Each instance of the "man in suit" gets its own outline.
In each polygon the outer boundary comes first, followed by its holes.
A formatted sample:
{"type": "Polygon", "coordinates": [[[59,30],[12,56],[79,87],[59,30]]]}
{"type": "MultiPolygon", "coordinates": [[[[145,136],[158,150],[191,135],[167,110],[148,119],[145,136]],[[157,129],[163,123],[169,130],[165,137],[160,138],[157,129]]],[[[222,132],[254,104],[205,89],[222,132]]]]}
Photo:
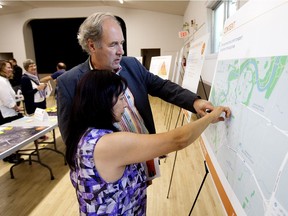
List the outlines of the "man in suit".
{"type": "Polygon", "coordinates": [[[211,110],[215,109],[210,102],[202,99],[194,93],[168,80],[164,80],[150,72],[135,58],[121,56],[124,54],[123,47],[124,39],[121,27],[115,17],[108,13],[99,12],[91,15],[81,24],[78,34],[78,40],[83,49],[89,54],[89,58],[83,63],[73,68],[69,71],[57,78],[58,88],[58,98],[57,103],[59,128],[64,142],[69,145],[66,141],[68,131],[66,126],[68,121],[72,102],[74,96],[77,83],[84,73],[92,69],[104,69],[113,71],[126,79],[128,83],[128,89],[125,94],[128,105],[121,122],[119,124],[119,129],[131,131],[139,133],[155,133],[155,127],[149,100],[147,95],[155,96],[180,107],[203,116],[207,109],[211,110]]]}

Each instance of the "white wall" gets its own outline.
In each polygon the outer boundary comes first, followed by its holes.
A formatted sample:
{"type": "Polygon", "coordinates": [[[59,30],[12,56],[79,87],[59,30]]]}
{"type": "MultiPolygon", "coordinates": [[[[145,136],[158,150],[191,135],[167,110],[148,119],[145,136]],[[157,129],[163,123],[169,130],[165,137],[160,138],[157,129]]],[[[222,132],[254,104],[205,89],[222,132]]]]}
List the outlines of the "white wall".
{"type": "MultiPolygon", "coordinates": [[[[189,4],[184,15],[184,22],[188,22],[190,24],[191,20],[195,18],[197,25],[198,23],[198,28],[201,27],[198,31],[193,30],[190,26],[190,31],[192,39],[196,39],[208,33],[210,34],[210,39],[211,37],[211,24],[212,10],[208,8],[207,7],[207,6],[216,1],[212,0],[200,1],[190,0],[189,4]]],[[[213,80],[214,74],[217,58],[217,53],[215,54],[211,54],[211,42],[210,40],[207,47],[208,48],[207,50],[205,59],[201,75],[203,80],[205,84],[211,85],[213,80]]],[[[248,0],[238,0],[238,8],[242,7],[248,0]]]]}
{"type": "Polygon", "coordinates": [[[127,51],[129,56],[140,56],[140,52],[141,48],[161,48],[161,55],[175,54],[181,47],[183,43],[183,40],[178,38],[178,31],[182,29],[183,20],[183,16],[172,15],[161,13],[139,10],[126,9],[114,7],[110,7],[102,6],[104,7],[62,8],[48,8],[34,9],[21,13],[2,16],[0,18],[0,27],[2,30],[0,36],[0,53],[12,52],[17,60],[20,66],[25,59],[30,58],[35,59],[34,49],[31,30],[27,24],[31,19],[60,18],[86,17],[95,12],[100,11],[108,11],[120,17],[125,21],[127,30],[127,51]]]}
{"type": "MultiPolygon", "coordinates": [[[[184,22],[188,22],[190,24],[191,20],[195,20],[197,25],[198,25],[198,30],[194,30],[191,26],[190,31],[192,40],[195,39],[199,38],[202,36],[211,32],[211,16],[212,12],[211,10],[207,8],[207,2],[209,1],[194,1],[190,0],[190,2],[186,10],[184,17],[184,22]]],[[[211,55],[211,46],[210,39],[207,46],[207,48],[206,55],[201,75],[203,80],[206,84],[211,85],[213,78],[215,67],[216,62],[217,58],[217,54],[215,54],[211,55]]]]}

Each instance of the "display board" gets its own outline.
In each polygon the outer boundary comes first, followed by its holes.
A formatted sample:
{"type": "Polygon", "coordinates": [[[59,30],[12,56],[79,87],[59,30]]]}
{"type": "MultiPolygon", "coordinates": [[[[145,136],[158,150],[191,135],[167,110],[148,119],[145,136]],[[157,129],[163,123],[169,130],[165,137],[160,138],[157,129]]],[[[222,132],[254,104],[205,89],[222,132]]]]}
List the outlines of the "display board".
{"type": "Polygon", "coordinates": [[[169,77],[170,70],[172,57],[171,55],[166,55],[168,56],[155,56],[151,58],[151,61],[149,71],[159,76],[164,79],[168,79],[169,77]]]}
{"type": "Polygon", "coordinates": [[[209,39],[209,35],[207,34],[196,40],[191,42],[187,59],[184,77],[183,80],[182,87],[188,89],[193,92],[197,92],[199,81],[204,62],[208,39],[209,39]]]}
{"type": "Polygon", "coordinates": [[[186,57],[184,55],[184,48],[183,46],[180,50],[178,56],[177,54],[176,64],[174,68],[175,68],[175,72],[174,70],[172,81],[181,86],[183,81],[183,77],[185,72],[186,62],[186,57]],[[185,58],[185,64],[183,61],[185,58]]]}
{"type": "Polygon", "coordinates": [[[250,0],[232,17],[226,21],[224,31],[209,100],[215,105],[222,105],[229,106],[232,111],[232,117],[227,121],[212,125],[203,133],[203,147],[206,159],[210,162],[209,167],[228,214],[247,215],[288,215],[288,76],[288,50],[287,46],[288,32],[287,24],[288,16],[288,1],[256,1],[250,0]]]}
{"type": "Polygon", "coordinates": [[[171,81],[175,83],[176,83],[176,78],[179,74],[180,69],[179,66],[180,66],[179,63],[179,51],[178,53],[177,51],[175,56],[173,68],[171,81]]]}
{"type": "MultiPolygon", "coordinates": [[[[204,62],[207,45],[208,39],[209,39],[209,35],[207,34],[196,40],[192,41],[191,41],[186,64],[185,71],[183,79],[182,87],[191,91],[195,93],[197,93],[198,86],[204,62]]],[[[186,110],[182,110],[188,122],[190,122],[191,116],[192,116],[192,112],[186,110]]]]}

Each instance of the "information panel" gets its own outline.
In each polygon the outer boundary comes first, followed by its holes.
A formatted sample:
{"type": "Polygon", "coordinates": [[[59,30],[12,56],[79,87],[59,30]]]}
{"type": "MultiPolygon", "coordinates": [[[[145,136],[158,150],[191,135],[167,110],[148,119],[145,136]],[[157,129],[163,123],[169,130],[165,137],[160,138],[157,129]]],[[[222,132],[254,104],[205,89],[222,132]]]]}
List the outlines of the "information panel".
{"type": "Polygon", "coordinates": [[[167,56],[153,56],[151,59],[151,61],[149,71],[159,76],[164,79],[168,79],[169,77],[171,63],[172,57],[171,55],[167,56]]]}
{"type": "Polygon", "coordinates": [[[193,92],[197,92],[199,82],[204,62],[207,44],[209,36],[209,34],[208,34],[196,40],[191,42],[188,55],[187,60],[183,82],[182,87],[188,89],[193,92]]]}
{"type": "Polygon", "coordinates": [[[217,175],[214,179],[219,177],[221,183],[235,211],[239,215],[288,215],[288,49],[287,45],[288,33],[287,23],[288,17],[288,1],[256,1],[250,0],[232,17],[226,22],[217,63],[209,100],[215,105],[228,105],[232,111],[232,117],[228,121],[210,126],[204,133],[202,137],[207,151],[210,156],[217,175]]]}

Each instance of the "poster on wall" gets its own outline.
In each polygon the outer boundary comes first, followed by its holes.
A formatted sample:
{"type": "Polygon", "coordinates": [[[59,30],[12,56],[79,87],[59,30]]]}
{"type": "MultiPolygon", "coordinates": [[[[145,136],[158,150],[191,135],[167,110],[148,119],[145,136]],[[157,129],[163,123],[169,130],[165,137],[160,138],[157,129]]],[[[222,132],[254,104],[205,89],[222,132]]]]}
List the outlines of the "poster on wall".
{"type": "Polygon", "coordinates": [[[171,63],[172,57],[171,55],[166,55],[168,56],[155,56],[151,58],[151,61],[149,71],[158,76],[164,79],[168,79],[169,77],[171,63]]]}
{"type": "MultiPolygon", "coordinates": [[[[287,47],[288,29],[283,27],[287,25],[288,13],[288,1],[255,1],[251,0],[244,5],[235,15],[228,19],[225,25],[209,100],[215,105],[221,105],[230,106],[233,115],[228,121],[210,125],[202,135],[207,153],[205,157],[213,161],[209,166],[211,170],[215,169],[227,196],[230,200],[225,200],[225,196],[220,195],[225,207],[229,201],[233,207],[228,214],[247,215],[288,215],[288,122],[288,93],[287,89],[288,77],[288,51],[287,47]]],[[[220,185],[216,183],[218,190],[220,185]]]]}

